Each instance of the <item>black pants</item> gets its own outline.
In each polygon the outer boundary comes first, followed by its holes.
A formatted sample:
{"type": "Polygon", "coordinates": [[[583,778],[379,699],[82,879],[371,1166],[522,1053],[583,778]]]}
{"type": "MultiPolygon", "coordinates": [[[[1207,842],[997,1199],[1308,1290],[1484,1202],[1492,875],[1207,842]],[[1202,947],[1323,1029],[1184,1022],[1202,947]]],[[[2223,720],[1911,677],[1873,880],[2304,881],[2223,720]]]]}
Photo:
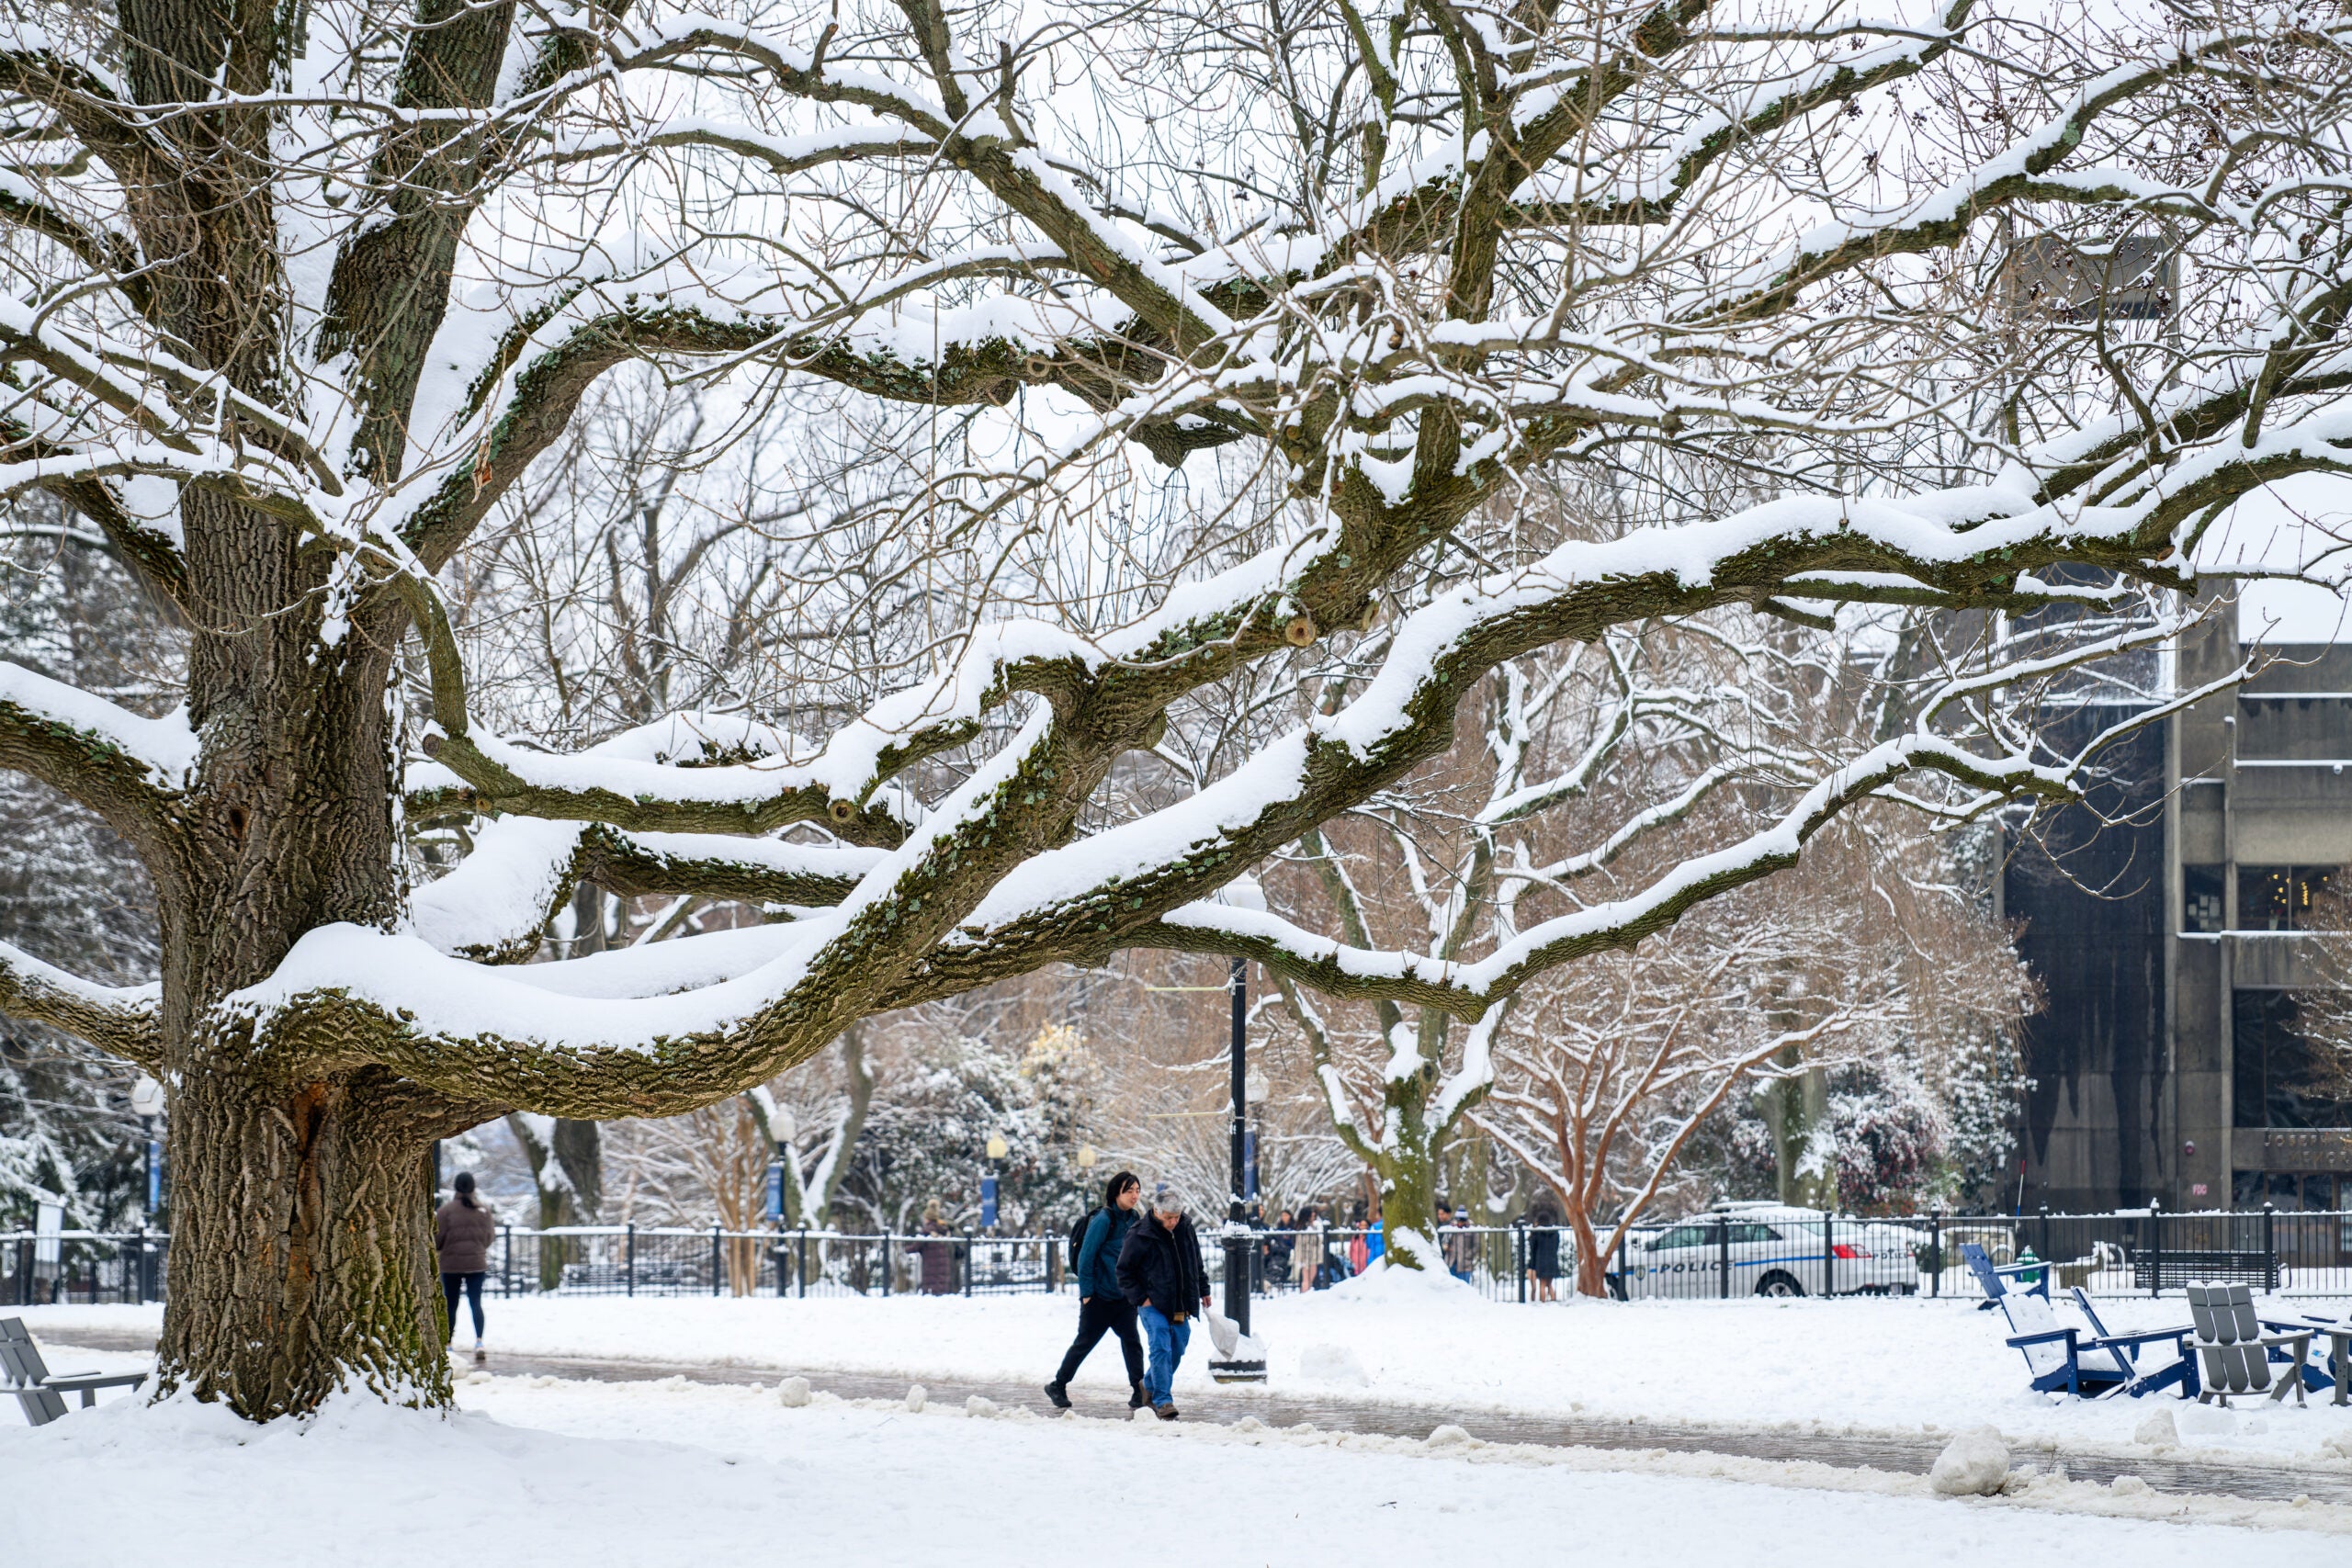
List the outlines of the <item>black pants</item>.
{"type": "Polygon", "coordinates": [[[475,1271],[465,1273],[442,1273],[441,1278],[444,1285],[447,1306],[447,1327],[445,1342],[453,1336],[457,1321],[458,1305],[461,1290],[469,1302],[476,1340],[481,1339],[483,1334],[484,1319],[481,1298],[485,1271],[475,1271]]]}
{"type": "Polygon", "coordinates": [[[1106,1332],[1117,1334],[1130,1386],[1142,1382],[1145,1374],[1143,1350],[1137,1331],[1136,1308],[1122,1298],[1098,1294],[1082,1302],[1079,1331],[1054,1381],[1066,1385],[1106,1332]]]}

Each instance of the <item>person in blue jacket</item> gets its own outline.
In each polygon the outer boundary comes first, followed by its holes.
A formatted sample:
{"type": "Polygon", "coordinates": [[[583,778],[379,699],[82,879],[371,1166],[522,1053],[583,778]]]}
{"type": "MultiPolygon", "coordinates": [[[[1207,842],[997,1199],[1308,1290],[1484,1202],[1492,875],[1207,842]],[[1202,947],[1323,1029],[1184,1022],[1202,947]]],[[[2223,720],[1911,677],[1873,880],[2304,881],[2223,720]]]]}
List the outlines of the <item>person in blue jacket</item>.
{"type": "Polygon", "coordinates": [[[1140,1408],[1145,1402],[1145,1367],[1136,1307],[1128,1302],[1116,1277],[1116,1264],[1128,1230],[1133,1226],[1140,1196],[1139,1178],[1124,1169],[1107,1181],[1102,1206],[1091,1217],[1077,1257],[1075,1273],[1080,1296],[1080,1320],[1078,1332],[1055,1377],[1044,1389],[1056,1408],[1069,1409],[1067,1384],[1106,1332],[1118,1336],[1131,1392],[1129,1408],[1140,1408]]]}

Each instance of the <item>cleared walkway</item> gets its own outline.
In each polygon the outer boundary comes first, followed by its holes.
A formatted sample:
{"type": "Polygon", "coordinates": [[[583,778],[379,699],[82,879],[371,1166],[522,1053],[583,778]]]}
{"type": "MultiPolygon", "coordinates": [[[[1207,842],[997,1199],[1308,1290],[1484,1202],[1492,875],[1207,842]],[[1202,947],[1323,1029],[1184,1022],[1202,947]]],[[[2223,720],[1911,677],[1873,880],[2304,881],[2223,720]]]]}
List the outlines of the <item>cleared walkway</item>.
{"type": "MultiPolygon", "coordinates": [[[[1439,1425],[1452,1424],[1488,1441],[1621,1450],[1703,1452],[1925,1474],[1942,1445],[1936,1438],[1773,1430],[1747,1431],[1670,1422],[1454,1409],[1427,1404],[1313,1396],[1273,1388],[1222,1387],[1185,1394],[1184,1419],[1228,1425],[1252,1415],[1269,1425],[1420,1438],[1439,1425]]],[[[2352,1506],[2352,1475],[2332,1469],[2150,1455],[2113,1456],[2064,1449],[2055,1444],[2012,1440],[2012,1461],[2103,1483],[2130,1473],[2159,1491],[2288,1501],[2299,1496],[2352,1506]]],[[[616,1382],[652,1381],[673,1377],[711,1384],[774,1384],[794,1369],[538,1355],[493,1355],[487,1370],[499,1374],[616,1382]]],[[[1001,1404],[1049,1409],[1040,1385],[979,1380],[922,1379],[931,1398],[956,1403],[976,1393],[1001,1404]]],[[[846,1398],[899,1398],[910,1379],[830,1371],[807,1371],[810,1386],[846,1398]]],[[[153,1352],[152,1336],[78,1328],[70,1339],[43,1340],[63,1348],[153,1352]]],[[[1071,1396],[1081,1413],[1115,1418],[1126,1415],[1124,1397],[1075,1387],[1071,1396]]]]}

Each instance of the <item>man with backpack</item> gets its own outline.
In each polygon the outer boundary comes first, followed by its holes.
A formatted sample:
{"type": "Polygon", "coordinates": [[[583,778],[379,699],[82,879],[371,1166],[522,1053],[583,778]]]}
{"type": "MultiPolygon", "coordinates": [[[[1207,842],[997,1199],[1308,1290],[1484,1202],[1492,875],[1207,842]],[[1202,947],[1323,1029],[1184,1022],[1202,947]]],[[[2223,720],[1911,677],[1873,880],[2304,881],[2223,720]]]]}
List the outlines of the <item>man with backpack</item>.
{"type": "Polygon", "coordinates": [[[1146,1402],[1144,1357],[1138,1337],[1136,1310],[1122,1292],[1116,1268],[1126,1235],[1134,1224],[1140,1194],[1139,1179],[1132,1172],[1121,1171],[1107,1182],[1102,1206],[1081,1219],[1071,1232],[1071,1258],[1080,1299],[1080,1321],[1078,1332],[1055,1377],[1044,1389],[1057,1409],[1069,1409],[1067,1384],[1106,1332],[1117,1334],[1131,1389],[1130,1408],[1140,1408],[1146,1402]]]}
{"type": "Polygon", "coordinates": [[[1156,1188],[1148,1219],[1129,1229],[1117,1262],[1116,1276],[1127,1301],[1136,1306],[1137,1321],[1152,1349],[1147,1381],[1149,1402],[1159,1419],[1175,1420],[1179,1414],[1172,1401],[1172,1379],[1189,1340],[1192,1320],[1206,1309],[1210,1298],[1205,1265],[1196,1233],[1183,1212],[1183,1202],[1172,1188],[1163,1182],[1156,1188]]]}

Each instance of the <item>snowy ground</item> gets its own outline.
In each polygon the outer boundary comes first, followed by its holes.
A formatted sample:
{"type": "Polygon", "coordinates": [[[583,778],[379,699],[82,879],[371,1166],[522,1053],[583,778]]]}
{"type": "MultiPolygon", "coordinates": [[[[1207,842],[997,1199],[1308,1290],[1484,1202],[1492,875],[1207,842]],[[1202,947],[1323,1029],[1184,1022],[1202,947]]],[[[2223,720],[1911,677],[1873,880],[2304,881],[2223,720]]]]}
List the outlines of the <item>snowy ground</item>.
{"type": "MultiPolygon", "coordinates": [[[[2315,1395],[2307,1409],[2265,1404],[2240,1413],[2193,1409],[2172,1398],[2086,1402],[2032,1395],[1999,1314],[1954,1300],[1736,1301],[1526,1306],[1411,1291],[1369,1301],[1333,1292],[1261,1303],[1257,1322],[1277,1385],[1327,1395],[1441,1406],[1467,1415],[1498,1410],[1668,1420],[1751,1431],[1782,1426],[1917,1433],[1990,1422],[2010,1436],[2103,1450],[2127,1446],[2151,1409],[2174,1411],[2187,1447],[2352,1468],[2352,1413],[2315,1395]]],[[[1042,1383],[1065,1348],[1077,1312],[1069,1298],[775,1300],[527,1298],[489,1303],[492,1351],[716,1364],[794,1371],[843,1371],[922,1378],[1042,1383]]],[[[35,1331],[65,1341],[75,1325],[153,1328],[161,1309],[69,1307],[28,1310],[35,1331]]],[[[2110,1329],[2165,1326],[2186,1317],[2179,1300],[2096,1303],[2110,1329]]],[[[1115,1345],[1106,1341],[1083,1370],[1079,1385],[1108,1396],[1122,1386],[1115,1345]]],[[[1177,1388],[1204,1386],[1204,1337],[1199,1337],[1177,1388]]],[[[2265,1307],[2302,1312],[2347,1304],[2296,1301],[2265,1307]]]]}
{"type": "Polygon", "coordinates": [[[1099,1420],[829,1399],[787,1409],[770,1393],[676,1382],[604,1383],[481,1377],[461,1386],[464,1414],[449,1421],[350,1400],[310,1422],[251,1428],[210,1406],[114,1402],[41,1429],[0,1427],[0,1562],[84,1565],[130,1559],[192,1568],[404,1564],[444,1553],[496,1564],[696,1564],[771,1557],[823,1564],[1031,1564],[1089,1552],[1088,1541],[1144,1539],[1190,1562],[1399,1563],[1648,1560],[1666,1549],[1703,1560],[1820,1568],[1884,1568],[1885,1563],[2045,1561],[2056,1552],[2094,1552],[2143,1568],[2334,1568],[2352,1547],[2352,1507],[2189,1500],[2045,1477],[2007,1498],[1938,1499],[1920,1478],[1752,1460],[1488,1446],[1445,1432],[1428,1441],[1099,1420]]]}

